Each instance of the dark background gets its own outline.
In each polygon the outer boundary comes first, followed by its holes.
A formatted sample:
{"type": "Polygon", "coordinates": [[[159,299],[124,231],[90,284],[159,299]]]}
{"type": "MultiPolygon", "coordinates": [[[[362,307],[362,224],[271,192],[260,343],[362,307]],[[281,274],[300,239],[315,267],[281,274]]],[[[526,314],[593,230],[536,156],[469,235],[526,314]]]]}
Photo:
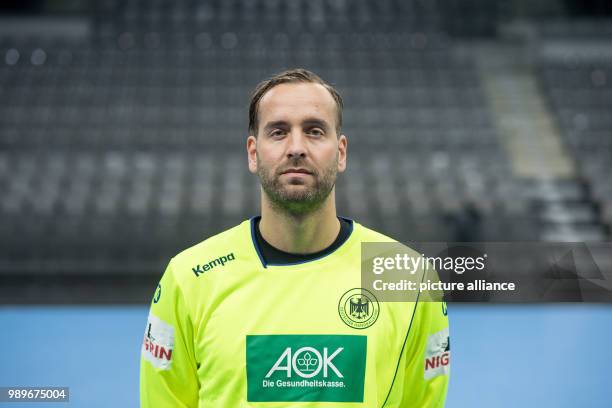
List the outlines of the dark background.
{"type": "Polygon", "coordinates": [[[313,70],[338,88],[345,100],[344,132],[349,138],[349,168],[337,181],[338,213],[403,241],[609,241],[612,222],[612,115],[612,7],[608,1],[458,1],[379,0],[375,1],[311,0],[305,1],[103,1],[4,1],[0,11],[0,303],[147,303],[168,260],[177,252],[260,212],[258,180],[247,172],[245,148],[249,94],[259,81],[286,68],[303,67],[313,70]]]}

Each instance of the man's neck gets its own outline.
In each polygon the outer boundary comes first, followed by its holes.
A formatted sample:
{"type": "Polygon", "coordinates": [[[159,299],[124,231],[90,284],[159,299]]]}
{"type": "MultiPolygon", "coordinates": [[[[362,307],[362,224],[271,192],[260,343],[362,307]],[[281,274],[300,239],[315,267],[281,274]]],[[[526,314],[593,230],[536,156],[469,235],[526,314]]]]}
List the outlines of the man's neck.
{"type": "Polygon", "coordinates": [[[334,242],[340,230],[340,223],[336,215],[334,190],[332,190],[323,205],[313,212],[306,214],[294,215],[273,207],[262,191],[262,214],[259,226],[261,235],[269,244],[278,249],[285,252],[299,254],[305,254],[317,252],[326,248],[334,242]]]}

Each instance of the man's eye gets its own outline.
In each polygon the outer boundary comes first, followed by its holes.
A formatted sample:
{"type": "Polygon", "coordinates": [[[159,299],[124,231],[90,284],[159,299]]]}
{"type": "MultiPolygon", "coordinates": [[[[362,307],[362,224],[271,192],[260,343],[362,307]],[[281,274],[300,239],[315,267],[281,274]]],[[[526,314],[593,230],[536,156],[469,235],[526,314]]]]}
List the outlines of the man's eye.
{"type": "Polygon", "coordinates": [[[316,128],[308,131],[309,134],[316,136],[323,136],[324,134],[322,130],[317,128],[316,128]]]}
{"type": "Polygon", "coordinates": [[[270,134],[270,136],[281,136],[286,132],[283,130],[278,129],[273,131],[270,134]]]}

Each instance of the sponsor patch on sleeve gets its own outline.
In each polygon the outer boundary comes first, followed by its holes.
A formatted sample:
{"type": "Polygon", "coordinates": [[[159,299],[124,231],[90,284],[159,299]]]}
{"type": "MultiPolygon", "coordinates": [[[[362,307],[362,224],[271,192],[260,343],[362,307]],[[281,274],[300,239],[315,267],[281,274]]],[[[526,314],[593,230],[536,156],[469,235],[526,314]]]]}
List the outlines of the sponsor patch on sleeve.
{"type": "Polygon", "coordinates": [[[450,343],[448,326],[446,328],[428,336],[428,338],[425,353],[425,358],[424,379],[428,380],[437,376],[448,374],[450,367],[450,343]]]}
{"type": "Polygon", "coordinates": [[[173,326],[163,321],[154,315],[149,314],[142,347],[142,354],[143,358],[151,363],[155,367],[162,370],[168,370],[171,366],[174,343],[174,330],[173,326]]]}

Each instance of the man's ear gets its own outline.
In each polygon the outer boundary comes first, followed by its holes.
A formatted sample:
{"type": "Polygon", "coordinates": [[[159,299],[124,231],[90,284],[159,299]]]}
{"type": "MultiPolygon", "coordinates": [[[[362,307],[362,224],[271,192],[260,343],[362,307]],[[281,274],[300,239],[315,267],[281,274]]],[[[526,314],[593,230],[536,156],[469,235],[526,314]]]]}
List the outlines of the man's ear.
{"type": "Polygon", "coordinates": [[[249,135],[246,142],[247,155],[248,159],[248,168],[251,173],[257,173],[257,138],[253,135],[249,135]]]}
{"type": "Polygon", "coordinates": [[[338,139],[338,171],[343,173],[346,168],[347,160],[347,155],[348,141],[347,137],[343,134],[341,134],[338,139]]]}

